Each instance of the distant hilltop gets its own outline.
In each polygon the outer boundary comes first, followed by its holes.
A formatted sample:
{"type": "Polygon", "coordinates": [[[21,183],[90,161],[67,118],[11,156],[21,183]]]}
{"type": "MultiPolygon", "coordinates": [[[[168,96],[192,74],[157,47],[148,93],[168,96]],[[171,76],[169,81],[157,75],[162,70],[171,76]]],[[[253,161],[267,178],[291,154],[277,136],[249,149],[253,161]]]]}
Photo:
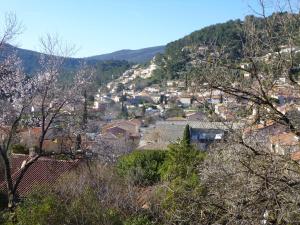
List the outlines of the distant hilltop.
{"type": "Polygon", "coordinates": [[[127,49],[122,50],[111,53],[105,54],[89,57],[87,57],[87,59],[100,60],[125,60],[129,62],[136,63],[145,63],[149,61],[156,55],[160,53],[164,53],[165,49],[165,46],[155,46],[157,47],[152,47],[135,50],[131,50],[127,49]]]}
{"type": "MultiPolygon", "coordinates": [[[[165,46],[159,46],[155,47],[152,47],[135,50],[122,50],[111,53],[100,55],[83,58],[67,58],[64,65],[65,69],[76,69],[83,61],[87,61],[92,64],[102,61],[125,61],[136,64],[149,62],[153,57],[159,53],[164,53],[165,46]]],[[[30,50],[20,48],[7,44],[1,49],[0,54],[0,61],[7,57],[11,53],[15,52],[22,61],[22,65],[25,73],[30,75],[34,73],[39,70],[39,61],[42,53],[30,50]]]]}

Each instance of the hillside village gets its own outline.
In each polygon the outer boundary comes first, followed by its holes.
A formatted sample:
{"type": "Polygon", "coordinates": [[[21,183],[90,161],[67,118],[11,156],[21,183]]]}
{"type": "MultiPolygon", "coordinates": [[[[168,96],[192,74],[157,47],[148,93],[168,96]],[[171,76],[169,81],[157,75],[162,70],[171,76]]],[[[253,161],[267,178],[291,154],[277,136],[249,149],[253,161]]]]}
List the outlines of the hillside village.
{"type": "MultiPolygon", "coordinates": [[[[278,40],[276,47],[262,46],[255,42],[239,50],[244,51],[244,59],[235,47],[223,52],[217,46],[197,42],[195,37],[187,36],[166,46],[166,52],[157,54],[149,62],[129,63],[115,70],[102,70],[107,72],[101,81],[93,63],[69,71],[72,80],[63,81],[59,69],[64,67],[61,74],[66,75],[64,57],[50,54],[46,57],[45,70],[30,78],[11,65],[9,60],[0,63],[0,100],[3,105],[0,118],[0,221],[23,221],[55,220],[53,224],[116,224],[117,225],[183,224],[298,224],[300,185],[300,46],[294,43],[289,45],[278,40]],[[8,77],[2,80],[1,73],[8,77]],[[283,218],[290,222],[279,222],[283,218]],[[57,218],[50,217],[53,212],[57,218]],[[285,212],[294,210],[294,214],[285,212]]],[[[230,21],[224,25],[233,32],[241,32],[234,25],[253,19],[230,21]]],[[[280,17],[286,14],[275,14],[267,18],[280,17]]],[[[218,35],[218,29],[209,27],[218,35]]]]}
{"type": "MultiPolygon", "coordinates": [[[[136,88],[137,80],[150,80],[157,66],[154,58],[146,68],[136,64],[120,76],[99,89],[95,95],[94,100],[88,107],[88,118],[86,132],[77,137],[72,130],[58,128],[61,120],[57,120],[46,135],[43,146],[44,150],[49,153],[72,152],[76,151],[76,161],[86,158],[98,158],[110,162],[116,161],[119,156],[137,149],[141,151],[164,150],[168,148],[169,144],[174,143],[181,138],[186,125],[189,125],[191,140],[198,150],[207,151],[215,144],[226,141],[229,131],[242,129],[243,136],[247,138],[253,138],[274,152],[284,155],[289,155],[293,160],[300,161],[300,149],[298,137],[277,122],[270,120],[260,120],[255,123],[257,110],[250,102],[231,96],[219,90],[210,90],[205,88],[205,83],[201,88],[197,88],[196,80],[188,84],[183,80],[168,80],[161,84],[154,84],[140,88],[136,88]]],[[[277,110],[284,114],[291,112],[300,114],[300,91],[289,84],[288,80],[279,77],[269,94],[279,102],[277,110]]],[[[39,138],[42,132],[39,121],[33,121],[37,127],[21,129],[18,133],[20,149],[16,148],[13,162],[16,173],[24,160],[23,149],[27,149],[30,158],[34,156],[35,149],[39,142],[39,138]]],[[[84,102],[83,98],[77,103],[77,107],[68,107],[64,108],[63,118],[67,118],[75,112],[79,110],[84,102]]],[[[55,159],[45,159],[39,159],[41,168],[45,168],[47,163],[56,163],[55,159]]],[[[34,104],[31,107],[31,114],[39,113],[39,106],[34,104]]],[[[33,179],[27,183],[22,183],[19,189],[28,189],[27,185],[32,185],[33,179]]],[[[4,175],[2,173],[0,183],[0,188],[5,189],[4,175]]],[[[6,137],[6,128],[1,126],[1,139],[6,137]]],[[[243,79],[250,80],[249,73],[243,73],[243,79]]],[[[28,171],[26,176],[30,176],[36,168],[35,167],[28,171]]],[[[262,59],[268,61],[269,53],[262,59]]],[[[41,179],[41,183],[50,181],[41,179]]],[[[241,64],[242,69],[248,64],[241,64]]]]}
{"type": "MultiPolygon", "coordinates": [[[[116,128],[121,128],[117,132],[123,132],[123,137],[130,136],[134,133],[137,148],[146,149],[165,149],[169,143],[176,141],[182,135],[185,125],[189,124],[191,127],[192,138],[195,143],[210,143],[224,139],[226,130],[245,127],[245,135],[251,132],[259,133],[279,125],[272,121],[260,121],[255,127],[249,127],[255,119],[257,109],[252,107],[251,103],[246,101],[242,101],[219,90],[209,90],[205,89],[205,84],[203,89],[195,89],[196,83],[192,82],[187,88],[184,80],[169,80],[161,84],[154,84],[137,91],[135,87],[136,79],[147,79],[151,77],[156,67],[155,57],[147,68],[140,68],[139,65],[134,66],[117,79],[108,83],[104,92],[101,88],[95,98],[93,110],[105,112],[111,103],[122,104],[132,119],[115,121],[117,115],[110,114],[104,117],[108,124],[116,128]],[[137,119],[141,122],[132,129],[121,127],[129,123],[133,124],[137,119]],[[237,118],[237,112],[247,109],[247,113],[237,118]],[[123,88],[118,90],[121,83],[123,88]],[[206,113],[211,110],[210,114],[206,113]]],[[[281,77],[274,81],[275,84],[269,94],[275,99],[279,100],[278,110],[284,114],[286,114],[294,110],[300,112],[300,91],[289,84],[286,78],[281,77]]],[[[275,133],[269,132],[267,140],[267,145],[274,150],[286,154],[288,150],[284,151],[280,148],[293,148],[293,152],[300,151],[299,146],[295,149],[293,145],[297,142],[297,137],[284,131],[279,134],[277,130],[275,133]]],[[[100,128],[99,131],[106,134],[114,135],[114,131],[100,128]]],[[[243,79],[250,80],[249,74],[245,73],[243,79]]],[[[204,148],[203,145],[198,149],[206,149],[208,145],[204,148]]],[[[266,60],[269,54],[262,58],[266,60]]],[[[248,65],[242,64],[241,68],[248,65]]],[[[287,49],[283,49],[282,52],[287,51],[287,49]]]]}

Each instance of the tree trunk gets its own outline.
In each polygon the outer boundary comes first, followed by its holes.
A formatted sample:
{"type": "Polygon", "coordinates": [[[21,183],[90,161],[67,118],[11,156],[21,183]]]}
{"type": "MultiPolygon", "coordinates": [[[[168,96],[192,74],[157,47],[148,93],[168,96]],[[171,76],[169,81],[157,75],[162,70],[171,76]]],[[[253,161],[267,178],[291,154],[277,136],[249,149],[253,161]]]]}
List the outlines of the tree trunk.
{"type": "Polygon", "coordinates": [[[3,150],[4,149],[0,147],[1,156],[2,156],[4,162],[5,168],[5,177],[7,184],[7,190],[8,204],[8,208],[11,209],[15,206],[15,202],[16,198],[15,194],[13,190],[13,182],[11,174],[10,162],[8,157],[7,155],[7,151],[3,150]]]}

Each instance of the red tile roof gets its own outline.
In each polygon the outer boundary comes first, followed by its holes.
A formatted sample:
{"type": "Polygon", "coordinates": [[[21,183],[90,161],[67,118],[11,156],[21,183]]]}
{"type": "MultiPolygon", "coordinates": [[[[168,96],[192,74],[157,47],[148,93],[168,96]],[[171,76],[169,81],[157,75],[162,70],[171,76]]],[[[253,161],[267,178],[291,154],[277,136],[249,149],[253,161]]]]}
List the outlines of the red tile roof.
{"type": "Polygon", "coordinates": [[[295,151],[297,152],[293,152],[291,155],[291,159],[295,161],[300,161],[300,151],[295,151]]]}
{"type": "MultiPolygon", "coordinates": [[[[29,167],[22,179],[18,187],[17,191],[20,197],[23,197],[30,193],[33,188],[38,185],[50,185],[57,181],[60,176],[78,167],[78,166],[82,161],[78,159],[74,160],[58,160],[51,158],[41,157],[29,167]]],[[[24,160],[28,160],[29,158],[28,156],[20,155],[13,155],[11,161],[12,162],[13,180],[15,182],[21,171],[21,167],[24,160]]],[[[0,191],[6,191],[6,182],[2,182],[0,185],[0,191]]]]}
{"type": "Polygon", "coordinates": [[[285,146],[296,146],[300,144],[299,139],[294,133],[290,132],[288,133],[283,133],[276,135],[271,136],[270,139],[271,143],[273,144],[277,144],[285,146]]]}
{"type": "Polygon", "coordinates": [[[118,137],[122,136],[126,136],[127,132],[126,130],[116,126],[117,127],[112,127],[107,129],[106,132],[106,133],[110,133],[118,137]]]}
{"type": "MultiPolygon", "coordinates": [[[[20,168],[20,165],[21,167],[23,161],[27,160],[29,157],[28,155],[18,154],[14,154],[12,159],[11,160],[11,173],[13,174],[17,172],[20,168]]],[[[1,185],[4,181],[4,177],[0,177],[0,187],[1,185]]],[[[1,191],[1,187],[0,189],[1,191]]]]}
{"type": "Polygon", "coordinates": [[[141,125],[141,123],[140,121],[135,119],[136,120],[125,120],[113,121],[112,123],[105,125],[102,129],[102,133],[105,133],[110,132],[114,134],[114,135],[118,135],[122,133],[125,133],[123,134],[127,133],[130,136],[139,136],[139,129],[141,125]],[[118,131],[117,134],[115,131],[118,131]],[[113,130],[114,132],[112,132],[113,130]]]}

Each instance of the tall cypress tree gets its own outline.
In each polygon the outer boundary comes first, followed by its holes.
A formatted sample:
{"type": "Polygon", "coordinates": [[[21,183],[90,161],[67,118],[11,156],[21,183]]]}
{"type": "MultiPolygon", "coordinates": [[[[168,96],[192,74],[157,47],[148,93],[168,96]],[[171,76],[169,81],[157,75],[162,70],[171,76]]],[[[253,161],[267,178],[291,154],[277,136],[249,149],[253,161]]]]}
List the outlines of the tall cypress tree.
{"type": "Polygon", "coordinates": [[[190,126],[187,124],[185,127],[183,135],[183,137],[182,141],[186,143],[188,145],[192,144],[191,143],[191,137],[190,130],[190,126]]]}
{"type": "Polygon", "coordinates": [[[87,93],[85,89],[83,96],[84,94],[84,107],[83,111],[82,124],[83,129],[87,128],[86,127],[88,118],[86,117],[88,117],[87,106],[87,93]]]}
{"type": "Polygon", "coordinates": [[[81,147],[82,139],[80,134],[79,133],[76,137],[76,145],[75,149],[77,150],[81,149],[81,147]]]}

